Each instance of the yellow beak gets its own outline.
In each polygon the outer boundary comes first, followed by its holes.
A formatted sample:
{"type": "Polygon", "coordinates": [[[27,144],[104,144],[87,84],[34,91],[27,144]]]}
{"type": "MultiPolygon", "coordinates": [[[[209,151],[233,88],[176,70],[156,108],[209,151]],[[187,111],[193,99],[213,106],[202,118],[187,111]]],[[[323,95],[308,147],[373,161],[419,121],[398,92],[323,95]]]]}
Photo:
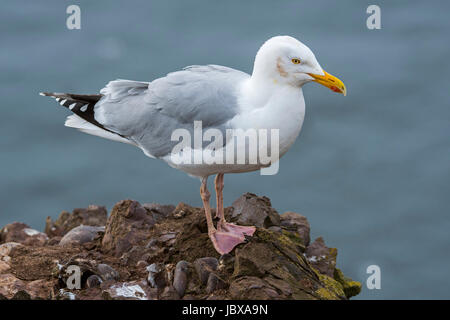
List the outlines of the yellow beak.
{"type": "Polygon", "coordinates": [[[307,74],[309,75],[315,79],[313,81],[323,85],[331,89],[332,91],[340,93],[346,96],[347,90],[346,92],[346,88],[344,84],[341,80],[334,76],[324,71],[324,76],[313,74],[307,74]]]}

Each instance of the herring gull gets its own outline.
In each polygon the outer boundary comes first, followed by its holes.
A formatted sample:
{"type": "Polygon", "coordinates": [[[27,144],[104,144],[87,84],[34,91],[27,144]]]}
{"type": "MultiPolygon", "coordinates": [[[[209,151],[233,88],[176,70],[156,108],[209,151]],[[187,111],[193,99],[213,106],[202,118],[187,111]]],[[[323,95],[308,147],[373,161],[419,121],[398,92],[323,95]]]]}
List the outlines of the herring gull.
{"type": "Polygon", "coordinates": [[[198,65],[190,66],[149,82],[134,81],[122,79],[111,81],[97,94],[91,95],[45,92],[40,95],[55,97],[58,103],[73,112],[64,124],[89,134],[133,145],[141,149],[149,157],[163,160],[171,166],[201,179],[200,192],[205,212],[209,236],[216,250],[221,254],[229,253],[237,245],[245,241],[245,236],[252,236],[256,229],[252,226],[241,226],[225,221],[223,205],[223,181],[225,173],[249,172],[270,166],[290,148],[300,132],[304,118],[305,108],[302,86],[311,81],[324,85],[334,91],[346,95],[346,89],[342,81],[324,71],[309,48],[295,38],[288,36],[276,36],[266,41],[256,53],[252,75],[231,68],[217,65],[198,65]],[[270,163],[261,159],[247,138],[231,144],[229,133],[239,129],[247,133],[251,130],[278,130],[276,135],[264,146],[276,151],[277,159],[271,159],[270,163]],[[209,204],[210,194],[207,188],[207,177],[215,174],[217,228],[214,225],[209,204]],[[226,157],[230,144],[233,151],[244,150],[244,161],[236,161],[236,156],[226,157]],[[206,137],[202,136],[199,144],[195,138],[199,125],[204,132],[215,133],[206,137]],[[194,135],[194,146],[189,138],[180,148],[180,139],[186,135],[194,135]],[[211,161],[219,159],[211,156],[218,156],[228,161],[211,161]]]}

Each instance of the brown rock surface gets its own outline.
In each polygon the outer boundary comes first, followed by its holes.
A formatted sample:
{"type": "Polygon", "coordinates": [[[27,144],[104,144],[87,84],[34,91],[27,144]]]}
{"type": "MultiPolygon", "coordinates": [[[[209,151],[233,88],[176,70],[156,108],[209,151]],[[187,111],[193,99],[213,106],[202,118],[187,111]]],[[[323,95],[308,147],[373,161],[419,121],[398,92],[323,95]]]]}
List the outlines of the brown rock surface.
{"type": "Polygon", "coordinates": [[[288,231],[292,232],[296,232],[299,238],[301,239],[304,246],[308,246],[310,243],[310,227],[309,223],[306,218],[302,215],[294,212],[289,211],[280,215],[281,221],[280,223],[281,227],[288,231]]]}
{"type": "Polygon", "coordinates": [[[251,193],[246,193],[232,203],[233,211],[231,214],[231,220],[241,225],[250,225],[262,228],[268,228],[271,226],[280,226],[280,217],[278,213],[271,205],[270,199],[266,197],[260,197],[251,193]]]}
{"type": "Polygon", "coordinates": [[[58,244],[62,246],[67,246],[80,245],[85,243],[94,241],[97,238],[103,235],[105,229],[102,225],[102,227],[89,226],[85,225],[81,225],[74,228],[64,235],[58,244]]]}
{"type": "Polygon", "coordinates": [[[319,236],[312,244],[308,246],[305,253],[307,258],[314,268],[318,270],[319,272],[328,276],[333,277],[336,265],[337,252],[337,248],[329,248],[326,246],[323,238],[319,236]]]}
{"type": "MultiPolygon", "coordinates": [[[[335,265],[337,251],[327,247],[321,237],[308,246],[309,226],[306,218],[295,213],[286,213],[281,216],[271,207],[269,198],[246,194],[235,202],[236,207],[225,208],[225,216],[239,223],[260,225],[254,235],[229,254],[221,256],[215,251],[208,237],[203,209],[180,203],[176,208],[154,204],[143,206],[132,200],[121,201],[114,206],[105,227],[105,232],[97,235],[95,239],[81,244],[60,246],[55,244],[60,236],[54,235],[52,239],[39,246],[13,234],[17,234],[28,226],[16,224],[11,230],[15,231],[4,240],[17,240],[22,243],[5,243],[0,246],[0,298],[15,299],[115,299],[149,300],[155,299],[346,299],[359,293],[360,284],[345,276],[335,265]],[[81,286],[77,289],[69,286],[77,283],[81,286]],[[324,255],[326,259],[317,260],[324,255]]],[[[61,230],[74,229],[74,224],[57,230],[62,234],[61,230]]],[[[67,217],[59,221],[69,221],[67,217]]]]}
{"type": "Polygon", "coordinates": [[[148,233],[150,228],[155,224],[155,220],[151,214],[142,206],[137,201],[129,200],[123,200],[115,205],[107,222],[105,233],[102,243],[103,250],[110,252],[116,256],[120,256],[131,249],[136,244],[141,244],[148,239],[148,233]]]}
{"type": "Polygon", "coordinates": [[[14,222],[3,227],[0,231],[0,243],[14,242],[21,243],[26,245],[35,246],[41,246],[45,244],[48,239],[46,234],[33,229],[24,223],[14,222]]]}
{"type": "Polygon", "coordinates": [[[76,227],[81,225],[94,226],[105,226],[107,218],[107,211],[105,207],[95,205],[91,205],[87,208],[76,208],[70,213],[66,211],[61,212],[58,218],[54,221],[49,217],[47,217],[45,229],[45,233],[50,237],[59,236],[63,236],[71,230],[76,227]]]}
{"type": "Polygon", "coordinates": [[[174,211],[175,207],[176,206],[170,205],[163,205],[155,203],[144,203],[143,206],[146,209],[151,213],[153,217],[156,221],[160,221],[165,218],[174,211]]]}

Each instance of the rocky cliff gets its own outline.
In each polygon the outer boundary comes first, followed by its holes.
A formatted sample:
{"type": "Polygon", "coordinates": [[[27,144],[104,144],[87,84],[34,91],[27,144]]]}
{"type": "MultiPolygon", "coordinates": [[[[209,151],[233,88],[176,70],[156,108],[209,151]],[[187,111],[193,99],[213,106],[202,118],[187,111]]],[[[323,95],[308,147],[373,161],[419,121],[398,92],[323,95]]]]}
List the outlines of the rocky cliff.
{"type": "Polygon", "coordinates": [[[203,209],[181,203],[177,206],[154,204],[142,204],[132,200],[124,200],[117,203],[109,215],[104,207],[92,206],[85,209],[76,209],[71,213],[63,211],[55,222],[47,218],[45,232],[40,232],[30,228],[26,224],[17,222],[4,226],[0,231],[0,299],[239,299],[347,299],[358,294],[361,289],[361,284],[348,278],[336,267],[337,250],[326,246],[323,239],[319,238],[310,243],[310,226],[306,218],[298,213],[287,212],[280,215],[272,206],[268,198],[247,193],[235,201],[232,206],[225,209],[227,219],[238,224],[257,226],[256,234],[227,255],[219,256],[209,240],[203,209]]]}

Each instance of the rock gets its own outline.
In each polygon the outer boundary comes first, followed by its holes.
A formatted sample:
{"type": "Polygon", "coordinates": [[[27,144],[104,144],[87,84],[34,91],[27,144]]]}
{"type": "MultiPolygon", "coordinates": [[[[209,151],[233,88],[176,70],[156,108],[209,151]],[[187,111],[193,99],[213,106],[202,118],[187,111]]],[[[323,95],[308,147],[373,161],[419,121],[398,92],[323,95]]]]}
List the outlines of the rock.
{"type": "Polygon", "coordinates": [[[57,220],[53,222],[51,218],[47,217],[46,223],[45,232],[49,237],[58,236],[63,236],[71,230],[76,227],[81,225],[92,226],[105,226],[107,219],[107,211],[105,207],[95,205],[91,205],[87,208],[76,208],[70,213],[66,211],[61,212],[57,220]]]}
{"type": "Polygon", "coordinates": [[[275,289],[258,277],[245,276],[238,279],[232,282],[229,289],[230,293],[232,299],[247,300],[269,300],[280,299],[281,297],[275,289]]]}
{"type": "Polygon", "coordinates": [[[180,296],[176,290],[173,286],[169,286],[165,287],[159,298],[161,299],[159,300],[176,300],[180,299],[180,296]]]}
{"type": "Polygon", "coordinates": [[[157,248],[158,240],[159,239],[152,239],[147,243],[146,248],[157,248]]]}
{"type": "Polygon", "coordinates": [[[63,290],[65,289],[60,289],[57,294],[55,298],[57,300],[77,300],[77,295],[69,291],[63,290]]]}
{"type": "Polygon", "coordinates": [[[113,268],[110,265],[103,263],[98,264],[96,260],[91,259],[84,255],[72,256],[59,270],[58,276],[65,285],[68,286],[67,281],[75,272],[79,272],[80,278],[80,284],[81,288],[96,286],[98,281],[101,284],[111,282],[113,283],[120,279],[120,274],[113,268]]]}
{"type": "Polygon", "coordinates": [[[6,274],[0,274],[0,294],[9,299],[13,298],[13,297],[18,291],[23,290],[24,290],[26,286],[25,282],[15,277],[13,274],[8,273],[6,274]]]}
{"type": "Polygon", "coordinates": [[[9,271],[10,267],[9,263],[0,260],[0,274],[5,273],[8,271],[9,271]]]}
{"type": "Polygon", "coordinates": [[[84,288],[87,286],[86,281],[91,275],[95,275],[97,272],[94,262],[89,259],[80,258],[75,256],[73,257],[63,265],[58,268],[58,277],[64,285],[64,287],[71,289],[73,288],[78,289],[84,288]],[[79,274],[79,279],[74,275],[79,274]]]}
{"type": "Polygon", "coordinates": [[[280,216],[281,222],[281,226],[288,231],[292,231],[297,232],[299,236],[302,241],[304,246],[308,246],[310,242],[310,225],[308,221],[304,216],[294,212],[289,211],[284,213],[280,216]]]}
{"type": "Polygon", "coordinates": [[[207,300],[227,300],[229,299],[226,295],[213,293],[209,295],[206,299],[207,300]]]}
{"type": "Polygon", "coordinates": [[[130,282],[125,282],[112,285],[111,287],[103,291],[102,294],[103,298],[111,300],[145,300],[156,299],[156,292],[151,290],[145,282],[146,281],[134,281],[130,282]]]}
{"type": "Polygon", "coordinates": [[[293,293],[290,286],[287,282],[282,279],[278,279],[271,276],[268,276],[263,278],[264,281],[273,288],[275,288],[280,297],[290,297],[293,293]]]}
{"type": "Polygon", "coordinates": [[[89,288],[93,288],[98,287],[102,284],[103,280],[97,275],[92,275],[88,277],[86,281],[86,286],[89,288]]]}
{"type": "Polygon", "coordinates": [[[166,283],[169,284],[173,282],[174,277],[174,273],[176,265],[172,263],[170,263],[165,265],[166,279],[166,283]]]}
{"type": "Polygon", "coordinates": [[[153,263],[147,267],[147,271],[149,272],[147,280],[151,287],[156,288],[163,288],[167,285],[166,276],[166,270],[164,264],[160,263],[153,263]]]}
{"type": "Polygon", "coordinates": [[[207,282],[206,289],[206,293],[210,294],[216,290],[224,289],[228,286],[227,285],[226,281],[214,273],[210,273],[207,282]]]}
{"type": "Polygon", "coordinates": [[[39,299],[49,299],[50,297],[52,288],[56,285],[56,280],[52,280],[42,279],[29,282],[24,281],[19,279],[12,274],[0,274],[0,295],[2,295],[8,299],[20,300],[39,299]]]}
{"type": "Polygon", "coordinates": [[[114,269],[108,265],[102,263],[97,266],[98,275],[105,281],[112,280],[118,280],[119,278],[119,273],[114,269]]]}
{"type": "Polygon", "coordinates": [[[194,267],[197,273],[199,279],[202,284],[206,286],[208,279],[210,273],[217,270],[218,265],[218,261],[216,258],[210,257],[203,257],[205,258],[200,258],[195,260],[194,263],[194,267]]]}
{"type": "Polygon", "coordinates": [[[251,193],[246,193],[232,203],[233,210],[231,214],[231,221],[241,225],[250,225],[262,228],[268,228],[271,226],[280,226],[280,217],[277,211],[271,207],[270,199],[266,197],[260,197],[251,193]]]}
{"type": "Polygon", "coordinates": [[[49,246],[52,246],[59,245],[62,238],[61,236],[55,236],[51,238],[47,241],[47,245],[49,246]]]}
{"type": "Polygon", "coordinates": [[[58,280],[54,279],[50,280],[46,279],[40,279],[38,280],[32,281],[27,283],[25,290],[29,295],[32,299],[50,299],[53,289],[56,285],[58,280]]]}
{"type": "Polygon", "coordinates": [[[161,243],[167,243],[165,244],[170,245],[174,243],[177,233],[175,232],[169,232],[162,235],[158,238],[158,241],[161,243]]]}
{"type": "Polygon", "coordinates": [[[111,215],[108,220],[106,226],[105,234],[102,241],[102,247],[107,252],[111,252],[116,256],[120,256],[132,248],[136,244],[141,245],[149,237],[149,230],[156,222],[150,213],[136,201],[130,200],[125,200],[116,204],[113,209],[111,215]]]}
{"type": "Polygon", "coordinates": [[[277,226],[272,226],[268,228],[267,229],[274,232],[278,232],[281,233],[283,229],[281,227],[277,226]]]}
{"type": "MultiPolygon", "coordinates": [[[[236,249],[235,258],[235,266],[233,276],[234,280],[231,284],[234,294],[234,298],[247,299],[249,292],[246,290],[239,294],[238,289],[240,288],[245,289],[241,285],[240,278],[247,277],[282,279],[283,281],[282,287],[285,294],[283,295],[277,294],[284,299],[322,299],[325,297],[328,299],[345,299],[341,287],[335,288],[336,281],[318,277],[317,273],[311,269],[299,246],[285,235],[276,233],[263,229],[257,229],[256,233],[252,239],[245,245],[236,249]],[[237,280],[239,285],[233,285],[237,280]]],[[[273,282],[271,286],[264,280],[264,288],[268,287],[272,288],[273,282]]],[[[261,295],[260,299],[265,299],[261,295]]],[[[282,285],[278,282],[278,286],[282,285]]]]}
{"type": "Polygon", "coordinates": [[[12,300],[30,300],[32,299],[30,294],[27,292],[23,290],[18,290],[11,299],[12,300]]]}
{"type": "Polygon", "coordinates": [[[60,241],[59,245],[63,246],[67,246],[80,245],[89,242],[93,241],[103,235],[105,231],[105,227],[98,227],[92,226],[82,225],[74,228],[67,233],[60,241]]]}
{"type": "Polygon", "coordinates": [[[9,265],[10,264],[15,276],[22,280],[31,281],[42,279],[50,279],[54,277],[58,277],[60,270],[69,258],[80,252],[79,248],[52,246],[44,246],[40,247],[21,245],[13,248],[10,253],[9,260],[9,265]]]}
{"type": "Polygon", "coordinates": [[[347,298],[349,298],[358,295],[361,291],[362,286],[360,282],[355,281],[348,277],[344,276],[344,275],[340,269],[336,268],[335,267],[334,278],[334,279],[342,285],[345,294],[347,298]]]}
{"type": "Polygon", "coordinates": [[[27,225],[23,223],[15,222],[3,227],[0,231],[0,243],[15,242],[31,246],[43,246],[48,239],[47,235],[31,228],[27,225]]]}
{"type": "Polygon", "coordinates": [[[150,257],[152,252],[152,248],[147,248],[143,246],[135,245],[132,248],[126,252],[123,253],[120,257],[121,263],[126,265],[135,264],[140,260],[144,261],[148,261],[150,257]]]}
{"type": "Polygon", "coordinates": [[[21,246],[23,245],[17,242],[7,242],[0,245],[0,260],[3,260],[3,257],[6,257],[10,255],[10,254],[14,247],[15,248],[19,246],[21,246]]]}
{"type": "Polygon", "coordinates": [[[171,214],[174,210],[176,206],[170,205],[163,205],[155,203],[144,203],[143,206],[146,209],[150,212],[152,216],[155,220],[157,222],[161,221],[171,214]]]}
{"type": "Polygon", "coordinates": [[[234,263],[235,259],[233,255],[229,254],[224,254],[219,258],[219,262],[217,270],[221,271],[219,272],[224,272],[229,274],[233,273],[234,267],[234,263]]]}
{"type": "Polygon", "coordinates": [[[172,213],[173,218],[176,219],[181,219],[186,217],[193,209],[195,210],[194,208],[190,206],[187,204],[181,202],[181,203],[178,204],[172,213]]]}
{"type": "Polygon", "coordinates": [[[189,269],[189,263],[185,261],[179,261],[176,266],[174,274],[174,278],[173,285],[174,288],[177,292],[180,297],[183,297],[184,294],[187,286],[189,269]]]}
{"type": "MultiPolygon", "coordinates": [[[[335,266],[337,250],[326,247],[321,238],[306,247],[309,226],[305,218],[295,213],[283,213],[279,226],[272,216],[276,211],[270,207],[270,201],[266,198],[247,194],[248,201],[241,205],[241,213],[235,216],[236,219],[246,217],[248,224],[257,224],[258,218],[263,227],[258,227],[254,235],[230,253],[220,256],[214,249],[208,236],[203,209],[181,203],[172,211],[171,207],[164,211],[155,205],[143,207],[137,201],[127,200],[117,203],[106,225],[103,237],[88,237],[88,242],[80,241],[81,245],[58,245],[81,231],[103,226],[74,226],[63,236],[55,235],[41,245],[30,244],[28,226],[17,223],[3,229],[0,238],[24,242],[7,242],[0,245],[0,299],[47,299],[64,300],[131,299],[136,300],[163,299],[221,300],[238,299],[347,299],[360,292],[361,284],[346,277],[335,266]],[[79,272],[79,283],[75,281],[74,272],[79,272]],[[80,284],[76,289],[67,284],[80,284]]],[[[237,210],[229,206],[224,212],[228,219],[237,210]]],[[[66,213],[59,221],[68,221],[70,214],[66,213]]]]}
{"type": "Polygon", "coordinates": [[[148,264],[146,261],[141,260],[136,263],[136,267],[140,269],[142,268],[146,268],[148,264]]]}
{"type": "Polygon", "coordinates": [[[312,244],[307,247],[305,254],[308,260],[316,270],[322,274],[333,277],[336,265],[337,252],[337,248],[328,248],[325,243],[322,237],[318,237],[312,244]]]}

